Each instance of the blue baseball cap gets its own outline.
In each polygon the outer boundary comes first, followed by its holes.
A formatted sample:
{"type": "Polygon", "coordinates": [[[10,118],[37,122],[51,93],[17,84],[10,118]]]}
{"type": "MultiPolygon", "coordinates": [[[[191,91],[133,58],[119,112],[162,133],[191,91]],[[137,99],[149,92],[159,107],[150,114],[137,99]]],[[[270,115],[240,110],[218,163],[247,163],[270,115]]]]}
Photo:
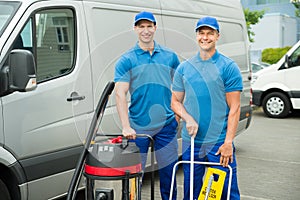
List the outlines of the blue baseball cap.
{"type": "Polygon", "coordinates": [[[216,30],[219,32],[219,26],[218,22],[216,18],[207,16],[207,17],[200,18],[197,23],[195,30],[196,31],[201,27],[206,26],[216,30]]]}
{"type": "Polygon", "coordinates": [[[146,20],[150,21],[154,23],[154,25],[156,25],[156,21],[154,16],[153,13],[144,11],[139,13],[135,16],[135,18],[134,25],[136,26],[138,21],[142,20],[146,20]]]}

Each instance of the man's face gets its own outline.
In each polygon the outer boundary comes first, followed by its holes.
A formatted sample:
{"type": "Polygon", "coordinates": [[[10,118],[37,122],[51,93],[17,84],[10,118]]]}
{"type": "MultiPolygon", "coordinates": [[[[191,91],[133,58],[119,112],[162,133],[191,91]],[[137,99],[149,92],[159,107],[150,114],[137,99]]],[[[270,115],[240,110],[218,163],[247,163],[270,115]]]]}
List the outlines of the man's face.
{"type": "Polygon", "coordinates": [[[134,28],[134,29],[138,35],[139,41],[143,43],[149,43],[153,42],[154,34],[156,30],[156,27],[153,22],[151,22],[147,20],[142,20],[137,23],[137,24],[134,28]]]}
{"type": "Polygon", "coordinates": [[[204,26],[204,27],[199,28],[196,33],[196,39],[198,43],[198,44],[202,50],[206,51],[210,51],[215,49],[216,43],[217,42],[219,38],[219,34],[216,30],[209,27],[204,26]]]}

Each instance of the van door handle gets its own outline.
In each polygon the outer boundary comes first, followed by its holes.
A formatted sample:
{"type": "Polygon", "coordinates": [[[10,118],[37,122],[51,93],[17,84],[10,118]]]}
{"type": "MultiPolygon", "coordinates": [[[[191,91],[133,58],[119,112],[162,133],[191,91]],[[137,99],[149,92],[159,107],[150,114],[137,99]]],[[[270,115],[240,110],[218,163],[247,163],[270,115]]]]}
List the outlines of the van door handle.
{"type": "Polygon", "coordinates": [[[77,94],[79,93],[75,92],[72,92],[70,96],[70,97],[67,98],[67,101],[84,100],[85,98],[85,96],[81,96],[77,94]]]}

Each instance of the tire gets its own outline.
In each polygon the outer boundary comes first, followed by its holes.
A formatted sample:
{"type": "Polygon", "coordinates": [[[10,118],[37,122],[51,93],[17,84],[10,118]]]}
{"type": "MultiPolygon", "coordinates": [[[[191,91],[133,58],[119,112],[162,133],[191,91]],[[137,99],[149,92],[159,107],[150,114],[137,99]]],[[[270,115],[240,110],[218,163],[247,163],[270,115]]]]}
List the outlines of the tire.
{"type": "Polygon", "coordinates": [[[264,97],[262,104],[264,112],[268,117],[275,118],[282,118],[287,117],[291,110],[291,104],[288,98],[285,94],[278,92],[272,92],[264,97]]]}
{"type": "Polygon", "coordinates": [[[0,178],[0,188],[1,200],[11,200],[11,199],[8,188],[6,186],[2,180],[0,178]]]}

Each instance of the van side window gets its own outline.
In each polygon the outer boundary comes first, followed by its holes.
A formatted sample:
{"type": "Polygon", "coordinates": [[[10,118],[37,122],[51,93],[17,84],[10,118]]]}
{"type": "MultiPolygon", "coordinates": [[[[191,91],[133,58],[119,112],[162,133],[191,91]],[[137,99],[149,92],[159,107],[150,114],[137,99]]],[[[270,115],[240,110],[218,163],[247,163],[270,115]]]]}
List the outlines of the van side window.
{"type": "Polygon", "coordinates": [[[37,73],[37,81],[41,82],[62,76],[70,73],[73,68],[74,64],[75,34],[74,28],[75,26],[75,21],[73,11],[70,9],[50,9],[41,11],[35,14],[36,28],[36,51],[37,73]]]}
{"type": "Polygon", "coordinates": [[[290,67],[300,66],[300,47],[294,51],[290,58],[290,67]]]}

